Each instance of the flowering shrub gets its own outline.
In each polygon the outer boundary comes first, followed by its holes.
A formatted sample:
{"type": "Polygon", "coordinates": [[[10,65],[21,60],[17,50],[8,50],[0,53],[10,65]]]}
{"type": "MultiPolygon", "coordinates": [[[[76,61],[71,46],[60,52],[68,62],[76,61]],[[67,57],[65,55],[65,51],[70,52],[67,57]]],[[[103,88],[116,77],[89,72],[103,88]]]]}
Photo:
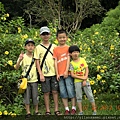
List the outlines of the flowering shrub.
{"type": "MultiPolygon", "coordinates": [[[[88,28],[83,31],[78,31],[74,34],[71,33],[70,37],[67,42],[68,45],[77,44],[81,50],[80,55],[86,59],[89,66],[89,78],[91,86],[92,86],[93,92],[96,96],[99,94],[107,92],[111,93],[115,93],[119,98],[120,86],[120,54],[119,43],[120,39],[119,36],[120,12],[118,12],[120,9],[120,4],[115,10],[111,10],[107,15],[101,24],[98,24],[94,25],[90,28],[88,28]]],[[[29,29],[24,26],[24,21],[21,17],[16,20],[6,21],[10,14],[6,13],[4,9],[0,9],[3,10],[0,14],[0,32],[0,39],[0,49],[1,47],[0,56],[1,54],[0,61],[0,115],[6,115],[10,114],[13,115],[20,114],[24,107],[21,105],[23,105],[22,101],[21,96],[18,96],[17,91],[17,87],[16,83],[20,76],[21,70],[15,71],[14,66],[21,51],[24,51],[24,41],[29,38],[35,39],[36,45],[40,42],[39,32],[40,31],[33,28],[29,29]],[[15,110],[11,113],[12,108],[13,109],[15,110]]],[[[58,43],[55,36],[56,30],[57,29],[52,26],[52,24],[50,24],[51,34],[52,32],[51,40],[53,43],[58,44],[58,43]]],[[[39,87],[39,92],[41,92],[40,88],[39,87]]]]}

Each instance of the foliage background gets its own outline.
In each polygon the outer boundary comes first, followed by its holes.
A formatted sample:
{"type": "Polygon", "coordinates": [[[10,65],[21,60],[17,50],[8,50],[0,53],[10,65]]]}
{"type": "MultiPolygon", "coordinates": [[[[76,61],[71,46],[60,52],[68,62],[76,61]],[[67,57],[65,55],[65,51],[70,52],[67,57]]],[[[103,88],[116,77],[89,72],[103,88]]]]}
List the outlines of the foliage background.
{"type": "MultiPolygon", "coordinates": [[[[69,34],[68,33],[69,37],[67,44],[69,45],[76,44],[80,47],[81,52],[80,56],[84,57],[87,61],[89,66],[90,72],[89,77],[93,92],[96,99],[98,99],[99,95],[103,94],[114,94],[114,97],[109,99],[118,100],[120,99],[120,64],[119,66],[120,60],[120,42],[119,44],[120,38],[120,3],[116,8],[111,10],[107,12],[106,16],[100,24],[95,24],[89,28],[87,28],[83,30],[78,30],[74,33],[69,34]]],[[[36,45],[39,44],[40,40],[39,33],[39,29],[25,27],[24,23],[25,23],[24,19],[22,17],[18,17],[14,20],[8,20],[9,16],[9,12],[7,14],[2,3],[0,1],[0,49],[1,47],[0,56],[0,115],[4,114],[5,115],[11,114],[13,116],[17,114],[21,114],[24,109],[24,106],[22,100],[22,95],[18,95],[17,92],[17,80],[18,80],[20,76],[21,70],[17,71],[13,68],[21,51],[25,51],[24,48],[24,41],[29,38],[35,39],[36,45]]],[[[53,27],[53,23],[48,23],[51,30],[52,35],[51,38],[51,42],[57,44],[57,43],[55,35],[58,25],[56,20],[56,22],[53,27]]],[[[41,102],[44,99],[40,96],[42,95],[40,87],[39,86],[40,98],[41,102]]]]}

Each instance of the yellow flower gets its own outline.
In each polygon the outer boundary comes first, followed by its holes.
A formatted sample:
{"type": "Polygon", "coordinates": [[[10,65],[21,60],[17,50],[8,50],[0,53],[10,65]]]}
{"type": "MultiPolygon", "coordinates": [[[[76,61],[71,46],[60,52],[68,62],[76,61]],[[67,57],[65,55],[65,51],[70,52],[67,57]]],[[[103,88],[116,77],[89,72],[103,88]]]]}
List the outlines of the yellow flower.
{"type": "Polygon", "coordinates": [[[112,52],[110,55],[113,59],[114,55],[112,52]]]}
{"type": "Polygon", "coordinates": [[[98,34],[100,32],[95,32],[95,34],[98,34]]]}
{"type": "Polygon", "coordinates": [[[101,73],[105,73],[104,72],[103,68],[102,70],[100,70],[101,73]]]}
{"type": "Polygon", "coordinates": [[[92,79],[90,82],[91,85],[94,85],[95,83],[94,79],[93,81],[92,79]]]}
{"type": "Polygon", "coordinates": [[[6,110],[2,113],[5,115],[8,115],[8,112],[6,110]]]}
{"type": "Polygon", "coordinates": [[[54,30],[55,34],[57,31],[55,27],[54,30]]]}
{"type": "Polygon", "coordinates": [[[7,33],[8,33],[8,30],[4,31],[7,33]]]}
{"type": "Polygon", "coordinates": [[[4,88],[2,87],[4,86],[0,86],[0,89],[4,88]]]}
{"type": "Polygon", "coordinates": [[[96,43],[94,42],[96,41],[92,40],[92,44],[96,43]]]}
{"type": "Polygon", "coordinates": [[[16,63],[14,66],[15,70],[16,68],[16,63]]]}
{"type": "Polygon", "coordinates": [[[38,34],[37,30],[35,33],[35,36],[39,35],[38,34]]]}
{"type": "Polygon", "coordinates": [[[13,113],[11,112],[9,113],[7,114],[10,115],[13,113]]]}
{"type": "Polygon", "coordinates": [[[85,46],[87,46],[86,42],[84,45],[85,46]]]}
{"type": "Polygon", "coordinates": [[[111,45],[110,48],[110,50],[114,50],[114,45],[111,45]]]}
{"type": "Polygon", "coordinates": [[[97,70],[98,72],[101,67],[99,66],[97,66],[97,70]]]}
{"type": "Polygon", "coordinates": [[[102,78],[98,73],[97,75],[97,79],[100,80],[102,78]]]}
{"type": "Polygon", "coordinates": [[[90,51],[91,50],[89,46],[88,51],[90,51]]]}
{"type": "Polygon", "coordinates": [[[28,36],[27,34],[23,35],[21,37],[23,40],[29,37],[28,36]]]}
{"type": "Polygon", "coordinates": [[[58,44],[58,40],[57,39],[53,42],[56,44],[58,44]]]}
{"type": "Polygon", "coordinates": [[[12,60],[9,60],[8,63],[11,67],[13,64],[12,60]]]}
{"type": "Polygon", "coordinates": [[[71,40],[69,37],[68,39],[69,43],[71,40]]]}
{"type": "Polygon", "coordinates": [[[102,83],[105,83],[107,81],[103,80],[102,79],[102,83]]]}
{"type": "Polygon", "coordinates": [[[2,113],[0,110],[0,115],[1,117],[2,113]]]}
{"type": "Polygon", "coordinates": [[[9,17],[9,14],[7,12],[6,17],[9,17]]]}
{"type": "Polygon", "coordinates": [[[119,35],[119,33],[116,33],[116,35],[119,35]]]}
{"type": "Polygon", "coordinates": [[[4,54],[8,55],[10,53],[7,51],[6,50],[4,54]]]}
{"type": "Polygon", "coordinates": [[[14,117],[16,116],[16,113],[11,113],[11,116],[14,117]]]}
{"type": "Polygon", "coordinates": [[[96,94],[96,90],[94,90],[93,93],[96,94]]]}
{"type": "Polygon", "coordinates": [[[80,50],[82,50],[82,46],[80,46],[80,50]]]}
{"type": "Polygon", "coordinates": [[[22,28],[18,27],[18,33],[21,33],[21,29],[22,28]]]}
{"type": "Polygon", "coordinates": [[[107,69],[107,67],[105,66],[103,66],[103,69],[107,69]]]}

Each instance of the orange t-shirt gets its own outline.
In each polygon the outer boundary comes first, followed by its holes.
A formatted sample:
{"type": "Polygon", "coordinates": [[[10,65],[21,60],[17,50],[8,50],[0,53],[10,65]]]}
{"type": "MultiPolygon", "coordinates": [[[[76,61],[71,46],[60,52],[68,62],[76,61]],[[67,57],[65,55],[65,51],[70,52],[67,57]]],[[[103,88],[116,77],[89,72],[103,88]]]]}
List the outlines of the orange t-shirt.
{"type": "Polygon", "coordinates": [[[57,60],[58,73],[60,76],[64,76],[63,75],[66,69],[68,56],[69,55],[68,48],[69,50],[69,46],[65,45],[67,46],[60,47],[62,46],[56,46],[58,47],[54,48],[53,53],[53,58],[57,60]]]}

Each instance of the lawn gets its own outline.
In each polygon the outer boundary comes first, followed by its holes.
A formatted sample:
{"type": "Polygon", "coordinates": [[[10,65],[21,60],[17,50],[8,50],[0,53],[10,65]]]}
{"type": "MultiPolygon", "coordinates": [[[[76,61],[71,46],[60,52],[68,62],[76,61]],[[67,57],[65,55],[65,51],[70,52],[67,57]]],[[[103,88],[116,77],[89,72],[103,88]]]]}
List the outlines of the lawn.
{"type": "MultiPolygon", "coordinates": [[[[97,109],[97,115],[120,115],[120,98],[114,94],[110,94],[106,93],[107,94],[102,94],[98,95],[98,97],[95,96],[95,100],[97,109]]],[[[84,94],[83,97],[83,103],[82,101],[83,107],[84,115],[91,115],[92,113],[91,105],[89,101],[85,96],[84,94]]],[[[42,99],[39,104],[39,110],[43,115],[45,112],[45,106],[42,104],[40,103],[43,103],[43,99],[42,99]]],[[[54,103],[52,98],[52,94],[50,97],[50,107],[52,115],[54,115],[54,103]]],[[[62,103],[61,98],[59,98],[59,109],[64,116],[64,107],[62,103]]],[[[69,99],[69,106],[71,110],[71,102],[69,99]]],[[[77,108],[77,114],[79,113],[78,106],[77,108]]]]}

